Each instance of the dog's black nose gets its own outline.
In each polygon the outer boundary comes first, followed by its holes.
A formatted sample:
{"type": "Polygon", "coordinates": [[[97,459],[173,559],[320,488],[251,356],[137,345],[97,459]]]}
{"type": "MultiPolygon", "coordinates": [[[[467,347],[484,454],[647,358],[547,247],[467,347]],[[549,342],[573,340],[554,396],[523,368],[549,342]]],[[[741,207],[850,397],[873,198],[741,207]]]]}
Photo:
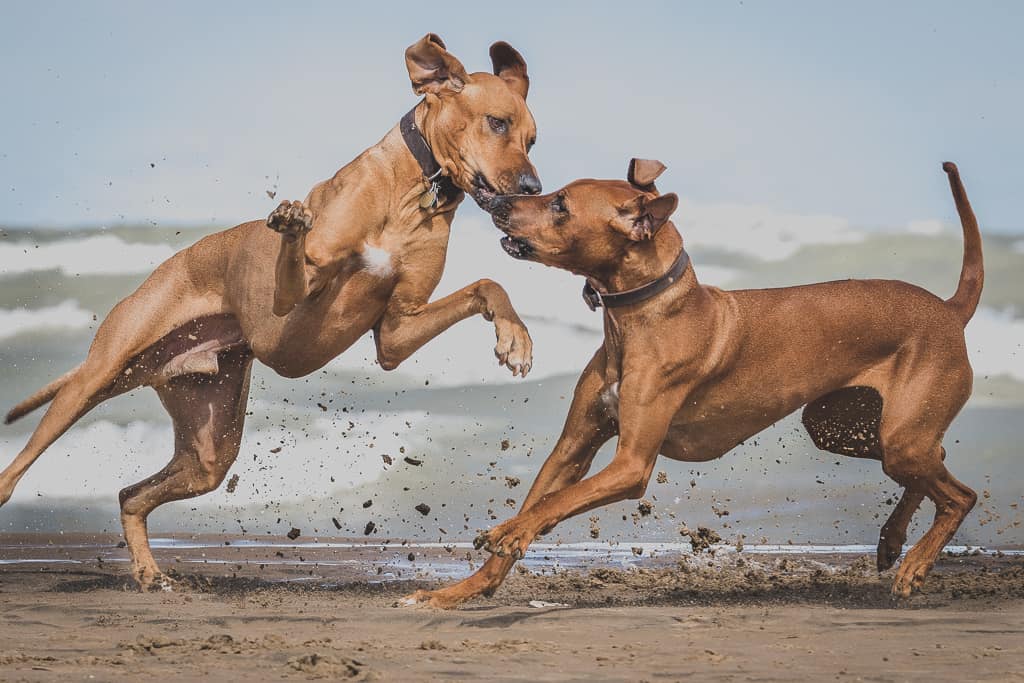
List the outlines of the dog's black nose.
{"type": "Polygon", "coordinates": [[[528,194],[533,195],[540,194],[542,188],[541,183],[538,177],[531,173],[523,173],[519,179],[519,192],[522,194],[528,194]]]}

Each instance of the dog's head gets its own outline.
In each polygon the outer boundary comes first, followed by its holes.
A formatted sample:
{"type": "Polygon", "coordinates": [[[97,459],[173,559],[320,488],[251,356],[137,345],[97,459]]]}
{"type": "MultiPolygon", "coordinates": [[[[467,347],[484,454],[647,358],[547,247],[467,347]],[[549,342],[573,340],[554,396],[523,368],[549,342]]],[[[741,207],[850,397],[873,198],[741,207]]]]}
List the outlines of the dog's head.
{"type": "Polygon", "coordinates": [[[630,163],[626,181],[581,179],[547,195],[500,197],[491,202],[493,223],[507,235],[500,241],[506,252],[515,258],[531,260],[584,275],[600,278],[615,270],[637,245],[653,238],[677,208],[678,198],[674,193],[659,195],[653,183],[666,167],[658,161],[633,159],[630,163]]]}
{"type": "Polygon", "coordinates": [[[528,155],[536,137],[536,124],[526,104],[529,81],[525,62],[520,54],[507,43],[497,42],[489,48],[494,73],[467,73],[461,62],[447,51],[442,40],[434,34],[429,34],[406,50],[405,58],[414,92],[424,95],[427,109],[423,133],[439,164],[458,187],[467,192],[487,211],[497,194],[538,194],[541,190],[540,181],[528,155]]]}

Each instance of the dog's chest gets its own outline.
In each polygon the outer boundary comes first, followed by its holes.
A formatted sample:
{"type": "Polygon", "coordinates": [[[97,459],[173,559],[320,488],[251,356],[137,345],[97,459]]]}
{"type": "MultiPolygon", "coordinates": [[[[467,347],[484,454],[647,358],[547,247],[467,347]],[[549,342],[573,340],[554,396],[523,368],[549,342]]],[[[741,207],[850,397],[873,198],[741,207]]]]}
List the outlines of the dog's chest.
{"type": "Polygon", "coordinates": [[[365,243],[362,253],[362,257],[364,268],[367,272],[377,277],[386,278],[390,276],[393,272],[392,254],[384,248],[365,243]]]}

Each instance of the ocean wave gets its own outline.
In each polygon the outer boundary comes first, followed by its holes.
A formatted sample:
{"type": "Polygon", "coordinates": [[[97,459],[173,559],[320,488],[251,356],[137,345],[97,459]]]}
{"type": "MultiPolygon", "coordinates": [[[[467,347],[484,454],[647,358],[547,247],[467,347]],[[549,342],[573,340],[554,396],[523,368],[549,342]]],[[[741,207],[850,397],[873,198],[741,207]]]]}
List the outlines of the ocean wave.
{"type": "Polygon", "coordinates": [[[22,334],[45,331],[60,330],[78,330],[88,328],[95,320],[92,312],[81,308],[77,301],[68,300],[56,305],[35,309],[0,309],[0,339],[10,338],[22,334]]]}
{"type": "MultiPolygon", "coordinates": [[[[439,450],[430,440],[444,442],[446,432],[464,429],[470,422],[448,419],[444,425],[434,424],[423,410],[351,415],[342,414],[332,417],[256,399],[249,404],[254,415],[273,415],[276,424],[259,424],[253,416],[246,427],[240,454],[230,473],[240,476],[239,490],[257,491],[261,500],[295,501],[308,498],[327,497],[376,481],[388,470],[381,454],[388,454],[399,467],[404,453],[419,456],[429,450],[439,450]],[[301,428],[283,426],[301,421],[301,428]]],[[[37,493],[48,497],[103,498],[162,469],[172,456],[174,437],[169,418],[161,421],[136,420],[123,424],[104,419],[73,427],[73,435],[54,444],[27,474],[15,495],[23,500],[37,493]]],[[[17,432],[0,438],[0,463],[22,448],[29,435],[17,432]]],[[[223,490],[202,499],[203,506],[252,502],[253,496],[246,494],[233,498],[223,490]]]]}
{"type": "Polygon", "coordinates": [[[1024,320],[1015,317],[1012,310],[997,310],[983,307],[978,309],[966,329],[965,333],[972,366],[976,376],[993,376],[1006,375],[1016,380],[1024,382],[1024,320]]]}
{"type": "Polygon", "coordinates": [[[174,254],[176,250],[170,244],[127,242],[116,235],[94,235],[86,237],[39,243],[21,240],[10,243],[0,243],[0,275],[17,275],[30,272],[57,270],[66,276],[85,275],[120,275],[150,272],[158,265],[174,254]]]}
{"type": "Polygon", "coordinates": [[[698,204],[683,199],[677,214],[677,221],[683,235],[692,242],[770,261],[782,260],[791,256],[804,246],[814,244],[839,244],[861,242],[865,236],[862,232],[852,229],[846,219],[827,215],[805,215],[780,212],[763,206],[719,204],[698,204]]]}

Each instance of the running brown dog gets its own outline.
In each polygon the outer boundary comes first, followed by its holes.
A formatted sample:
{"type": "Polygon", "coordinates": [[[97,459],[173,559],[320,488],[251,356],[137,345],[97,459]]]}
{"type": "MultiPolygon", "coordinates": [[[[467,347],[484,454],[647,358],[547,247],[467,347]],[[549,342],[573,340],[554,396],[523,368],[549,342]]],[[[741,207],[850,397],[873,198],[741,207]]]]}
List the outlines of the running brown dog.
{"type": "Polygon", "coordinates": [[[587,276],[585,297],[592,306],[604,305],[605,340],[580,378],[561,438],[542,468],[519,514],[479,537],[476,544],[494,553],[476,574],[448,588],[411,595],[404,602],[451,607],[478,594],[493,592],[533,540],[567,518],[614,502],[643,495],[659,454],[689,463],[714,459],[803,405],[803,425],[819,448],[843,455],[880,460],[885,473],[906,489],[881,532],[876,561],[880,571],[892,566],[901,553],[909,521],[925,496],[936,504],[934,524],[903,558],[891,590],[904,597],[920,586],[936,558],[976,502],[976,493],[950,475],[944,464],[943,434],[971,393],[972,378],[963,332],[978,303],[983,281],[981,237],[955,165],[944,164],[965,235],[963,266],[957,291],[947,302],[916,286],[899,281],[849,280],[777,289],[726,291],[699,284],[678,232],[669,219],[678,204],[675,194],[659,195],[653,183],[664,167],[660,162],[632,160],[627,181],[579,180],[547,196],[504,198],[494,204],[493,222],[508,235],[501,242],[509,254],[587,276]],[[596,475],[583,479],[599,447],[616,434],[619,440],[611,463],[596,475]]]}
{"type": "Polygon", "coordinates": [[[523,57],[506,43],[496,43],[489,49],[494,73],[468,73],[435,34],[429,34],[405,50],[405,60],[414,91],[425,98],[379,142],[311,191],[305,202],[285,202],[265,221],[251,221],[203,239],[161,264],[137,291],[118,304],[101,324],[84,363],[9,411],[7,424],[49,401],[53,402],[23,450],[0,475],[0,505],[8,501],[18,481],[44,450],[90,409],[105,400],[145,384],[154,387],[174,422],[175,440],[173,460],[158,473],[120,492],[121,516],[135,578],[142,587],[169,585],[150,553],[146,518],[158,505],[212,491],[221,483],[239,451],[253,357],[287,378],[306,375],[322,367],[372,328],[381,367],[390,370],[454,323],[478,313],[495,324],[498,357],[514,374],[526,375],[532,362],[530,337],[502,287],[483,279],[439,300],[428,302],[442,274],[453,213],[468,191],[484,207],[499,193],[539,193],[540,183],[527,155],[537,132],[525,100],[530,82],[523,57]]]}

